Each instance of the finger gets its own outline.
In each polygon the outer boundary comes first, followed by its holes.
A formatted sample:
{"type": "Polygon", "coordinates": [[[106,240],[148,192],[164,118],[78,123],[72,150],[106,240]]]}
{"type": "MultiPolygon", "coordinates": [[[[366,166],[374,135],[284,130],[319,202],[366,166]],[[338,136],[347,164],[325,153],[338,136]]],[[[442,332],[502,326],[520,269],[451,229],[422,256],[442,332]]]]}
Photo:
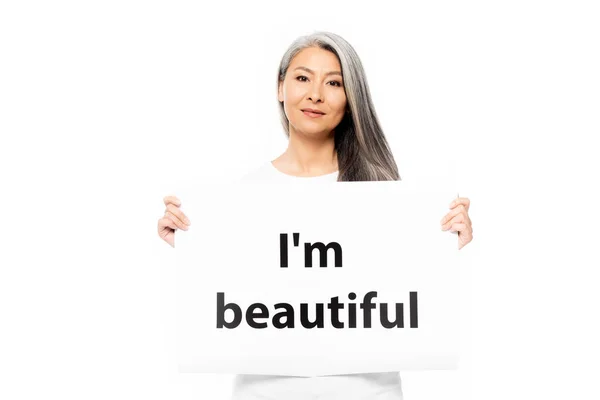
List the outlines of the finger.
{"type": "Polygon", "coordinates": [[[465,197],[459,197],[455,199],[450,203],[449,208],[453,209],[455,207],[462,204],[464,207],[466,211],[468,211],[470,206],[470,199],[465,197]]]}
{"type": "Polygon", "coordinates": [[[171,196],[173,195],[169,196],[165,196],[163,199],[165,206],[168,206],[170,204],[176,204],[174,205],[179,206],[181,205],[181,201],[175,196],[171,196]]]}
{"type": "Polygon", "coordinates": [[[164,229],[165,227],[172,228],[170,229],[176,230],[178,229],[177,225],[170,219],[166,217],[162,217],[164,218],[159,219],[159,223],[158,225],[159,231],[165,230],[164,229]]]}
{"type": "Polygon", "coordinates": [[[172,220],[171,219],[166,217],[162,217],[162,218],[158,220],[158,226],[159,228],[163,228],[180,229],[176,226],[178,225],[172,220]]]}
{"type": "Polygon", "coordinates": [[[168,204],[166,210],[170,212],[176,216],[179,220],[187,225],[190,225],[190,222],[186,215],[183,213],[179,207],[172,204],[168,204]]]}
{"type": "Polygon", "coordinates": [[[463,204],[459,205],[443,217],[441,221],[440,220],[440,224],[444,225],[445,224],[457,215],[462,214],[466,214],[466,211],[463,205],[461,205],[463,204]]]}
{"type": "Polygon", "coordinates": [[[459,242],[459,250],[473,240],[473,235],[471,230],[470,232],[467,226],[466,230],[459,233],[458,244],[459,242]]]}
{"type": "Polygon", "coordinates": [[[442,230],[447,230],[453,225],[451,224],[460,223],[466,223],[464,213],[460,213],[455,216],[447,222],[444,224],[442,224],[442,230]]]}
{"type": "Polygon", "coordinates": [[[453,232],[462,232],[466,231],[467,227],[466,224],[462,223],[455,223],[450,226],[450,231],[453,232]]]}
{"type": "Polygon", "coordinates": [[[166,211],[165,213],[165,217],[170,219],[170,220],[174,222],[178,229],[186,230],[188,229],[188,225],[184,224],[176,215],[169,211],[166,211]]]}

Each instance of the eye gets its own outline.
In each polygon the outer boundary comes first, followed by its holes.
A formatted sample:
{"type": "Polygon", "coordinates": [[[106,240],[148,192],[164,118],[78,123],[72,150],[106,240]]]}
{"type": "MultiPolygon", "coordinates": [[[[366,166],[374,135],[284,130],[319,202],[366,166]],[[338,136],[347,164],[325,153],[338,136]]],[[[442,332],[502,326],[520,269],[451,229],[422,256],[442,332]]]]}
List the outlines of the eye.
{"type": "Polygon", "coordinates": [[[301,75],[296,78],[296,79],[302,82],[305,82],[307,78],[304,76],[301,75]]]}
{"type": "Polygon", "coordinates": [[[331,81],[330,83],[334,84],[332,85],[335,86],[340,87],[342,86],[340,82],[338,81],[331,81]]]}

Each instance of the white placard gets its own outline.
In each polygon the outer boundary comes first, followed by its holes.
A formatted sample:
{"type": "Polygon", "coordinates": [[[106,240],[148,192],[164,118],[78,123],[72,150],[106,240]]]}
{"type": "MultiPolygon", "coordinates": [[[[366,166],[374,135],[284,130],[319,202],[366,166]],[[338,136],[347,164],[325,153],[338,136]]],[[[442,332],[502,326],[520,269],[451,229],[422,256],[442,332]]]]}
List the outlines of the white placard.
{"type": "Polygon", "coordinates": [[[179,192],[181,208],[191,221],[189,230],[176,232],[175,246],[178,274],[177,322],[179,368],[181,372],[197,372],[309,376],[423,369],[454,369],[458,360],[458,252],[457,235],[441,230],[440,221],[457,192],[435,188],[418,188],[402,182],[338,182],[334,184],[303,185],[240,183],[202,185],[179,192]]]}

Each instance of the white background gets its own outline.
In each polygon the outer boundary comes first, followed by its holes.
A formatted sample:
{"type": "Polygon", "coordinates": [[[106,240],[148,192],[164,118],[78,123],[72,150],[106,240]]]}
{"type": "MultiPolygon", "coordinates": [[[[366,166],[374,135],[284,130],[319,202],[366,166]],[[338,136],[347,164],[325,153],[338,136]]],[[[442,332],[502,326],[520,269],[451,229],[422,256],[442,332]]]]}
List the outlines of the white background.
{"type": "Polygon", "coordinates": [[[295,37],[323,28],[340,34],[354,45],[363,61],[378,114],[404,179],[417,181],[439,173],[456,161],[459,194],[470,198],[475,240],[461,251],[463,279],[463,359],[459,372],[402,373],[405,399],[599,398],[598,291],[599,243],[597,137],[600,132],[600,14],[592,1],[415,2],[410,4],[342,1],[306,2],[225,2],[219,3],[138,1],[56,2],[5,1],[0,7],[0,159],[2,225],[0,241],[0,399],[62,398],[67,399],[227,399],[232,377],[178,374],[168,306],[173,283],[172,249],[158,238],[155,225],[165,209],[160,201],[179,182],[207,179],[235,179],[250,168],[278,156],[287,146],[276,112],[275,71],[285,49],[295,37]]]}

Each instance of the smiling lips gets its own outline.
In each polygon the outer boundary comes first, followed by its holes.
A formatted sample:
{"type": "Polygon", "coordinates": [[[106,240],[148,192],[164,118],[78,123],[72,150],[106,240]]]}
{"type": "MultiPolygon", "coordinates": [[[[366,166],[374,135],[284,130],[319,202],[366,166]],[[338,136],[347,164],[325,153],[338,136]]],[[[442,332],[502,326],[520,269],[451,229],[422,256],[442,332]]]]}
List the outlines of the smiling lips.
{"type": "Polygon", "coordinates": [[[314,109],[306,108],[308,109],[302,109],[303,114],[309,117],[313,118],[317,118],[322,116],[325,115],[324,113],[318,110],[314,109]]]}

